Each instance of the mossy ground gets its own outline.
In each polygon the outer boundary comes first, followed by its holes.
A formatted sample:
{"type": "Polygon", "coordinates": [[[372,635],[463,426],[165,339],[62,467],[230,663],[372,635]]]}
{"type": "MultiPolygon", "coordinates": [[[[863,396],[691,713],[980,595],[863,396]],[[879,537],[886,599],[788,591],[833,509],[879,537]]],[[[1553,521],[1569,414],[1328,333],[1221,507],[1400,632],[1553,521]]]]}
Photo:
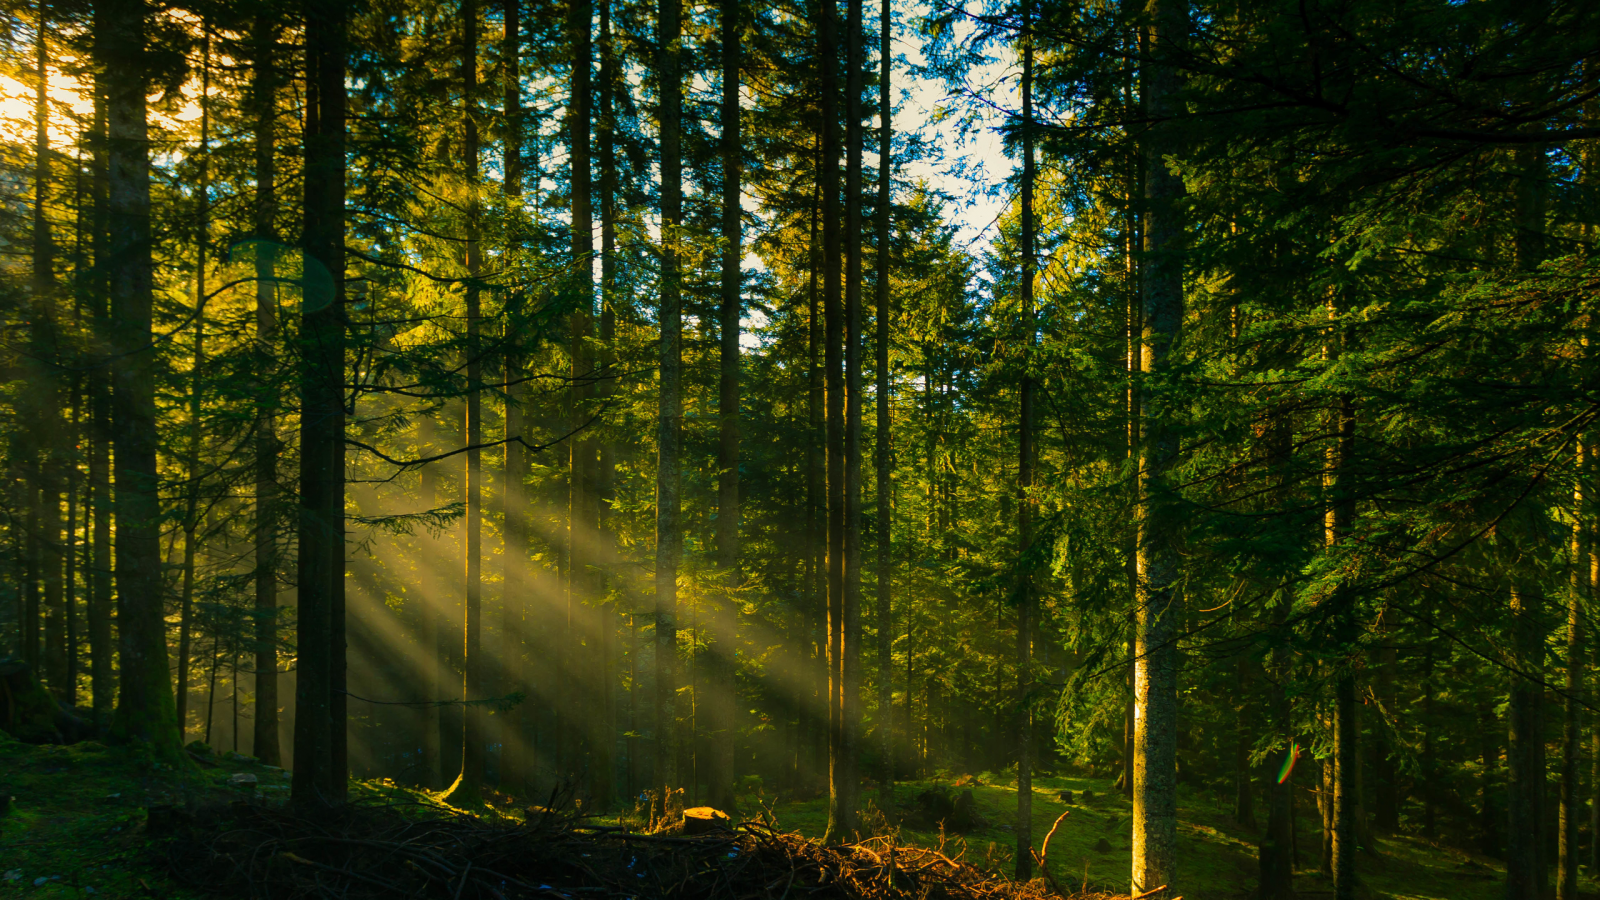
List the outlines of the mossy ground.
{"type": "MultiPolygon", "coordinates": [[[[158,846],[145,833],[146,808],[155,805],[193,805],[239,798],[244,790],[227,783],[236,772],[256,775],[261,796],[287,797],[287,774],[244,757],[214,756],[215,768],[166,766],[132,749],[86,743],[70,746],[33,746],[0,739],[0,785],[15,799],[0,822],[0,896],[59,897],[193,897],[167,878],[158,846]]],[[[1102,778],[1047,777],[1035,780],[1034,839],[1036,848],[1061,811],[1070,812],[1051,843],[1050,866],[1064,887],[1124,891],[1131,861],[1129,804],[1102,778]],[[1074,804],[1059,802],[1061,790],[1074,791],[1074,804]]],[[[1408,836],[1380,837],[1376,855],[1363,855],[1360,864],[1373,897],[1397,900],[1490,900],[1503,894],[1503,869],[1496,861],[1408,836]]],[[[1217,799],[1185,793],[1180,797],[1182,887],[1188,900],[1240,900],[1253,895],[1256,875],[1255,833],[1231,821],[1230,810],[1217,799]]],[[[1011,871],[1016,788],[991,775],[980,775],[973,791],[985,824],[961,837],[902,826],[901,840],[927,846],[944,844],[946,853],[1001,873],[1011,871]]],[[[827,822],[824,798],[801,801],[749,795],[741,798],[741,812],[750,817],[770,814],[782,829],[820,838],[827,822]]],[[[1311,816],[1301,816],[1297,888],[1308,898],[1331,893],[1331,884],[1317,874],[1317,833],[1311,816]]],[[[434,802],[428,795],[380,781],[354,784],[352,796],[434,802]]],[[[941,782],[900,783],[895,794],[900,809],[910,809],[917,794],[941,782]]],[[[864,791],[868,826],[881,831],[890,827],[875,813],[874,791],[864,791]]],[[[1581,886],[1592,895],[1598,886],[1586,877],[1581,886]]]]}
{"type": "MultiPolygon", "coordinates": [[[[1033,840],[1036,850],[1060,813],[1070,812],[1050,844],[1050,867],[1064,888],[1127,892],[1131,861],[1131,804],[1115,792],[1108,779],[1045,776],[1034,780],[1033,840]],[[1074,804],[1062,803],[1057,797],[1062,790],[1073,790],[1074,804]],[[1101,838],[1112,848],[1108,851],[1094,850],[1101,838]],[[1082,800],[1084,790],[1092,791],[1093,800],[1082,800]]],[[[1504,892],[1504,868],[1498,861],[1409,835],[1379,836],[1375,853],[1360,857],[1361,874],[1373,900],[1500,900],[1504,892]]],[[[1254,897],[1258,874],[1256,848],[1259,832],[1233,822],[1231,805],[1181,788],[1179,866],[1186,900],[1242,900],[1254,897]]],[[[1013,871],[1016,786],[992,774],[979,774],[980,785],[970,788],[987,823],[964,836],[943,835],[948,855],[965,852],[967,861],[1001,872],[1013,871]]],[[[1332,895],[1332,882],[1318,873],[1319,833],[1314,808],[1298,810],[1299,864],[1296,868],[1296,891],[1308,898],[1332,895]]],[[[818,838],[826,828],[826,799],[768,804],[782,828],[818,838]]],[[[911,807],[917,794],[940,782],[916,782],[897,785],[896,804],[903,810],[911,807]]],[[[924,845],[938,845],[941,834],[902,827],[901,839],[924,845]]],[[[1600,895],[1600,885],[1587,876],[1579,884],[1584,895],[1600,895]]],[[[872,803],[875,791],[866,789],[862,801],[872,803]]]]}

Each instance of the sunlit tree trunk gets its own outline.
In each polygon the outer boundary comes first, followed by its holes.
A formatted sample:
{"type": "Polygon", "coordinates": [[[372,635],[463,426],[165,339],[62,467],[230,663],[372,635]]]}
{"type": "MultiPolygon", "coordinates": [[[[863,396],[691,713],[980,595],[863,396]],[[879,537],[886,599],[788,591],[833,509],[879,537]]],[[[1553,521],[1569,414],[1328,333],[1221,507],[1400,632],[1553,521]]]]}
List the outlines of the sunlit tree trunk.
{"type": "MultiPolygon", "coordinates": [[[[601,289],[599,336],[600,372],[603,376],[598,390],[601,408],[609,408],[616,389],[616,306],[621,300],[617,285],[616,247],[617,233],[617,200],[616,129],[612,99],[620,88],[617,54],[611,27],[612,0],[599,0],[600,63],[599,122],[601,245],[601,289]]],[[[596,481],[597,506],[596,521],[606,564],[614,562],[617,550],[612,531],[611,513],[616,496],[617,447],[611,439],[601,440],[596,481]]],[[[612,781],[614,736],[616,724],[615,679],[609,676],[615,657],[608,646],[604,651],[602,738],[597,765],[605,775],[603,783],[609,790],[612,781]]],[[[610,639],[617,624],[618,612],[614,604],[607,609],[605,638],[610,639]]],[[[628,764],[632,774],[634,740],[630,738],[628,764]]]]}
{"type": "Polygon", "coordinates": [[[148,11],[142,0],[107,0],[95,9],[105,20],[96,46],[97,62],[108,71],[108,263],[110,267],[112,408],[117,522],[116,567],[119,600],[120,676],[115,728],[121,737],[152,743],[159,754],[176,757],[181,751],[170,678],[164,617],[159,537],[161,521],[157,459],[150,196],[150,171],[146,99],[145,22],[148,11]]]}
{"type": "Polygon", "coordinates": [[[819,240],[819,223],[821,203],[821,162],[819,137],[816,174],[817,178],[812,192],[807,250],[808,285],[807,289],[806,414],[805,476],[806,480],[806,576],[804,610],[811,659],[804,691],[808,701],[801,710],[807,752],[804,757],[807,771],[801,774],[809,780],[825,769],[828,741],[827,688],[828,684],[826,550],[826,456],[824,374],[822,362],[824,325],[819,304],[819,279],[823,256],[819,240]]]}
{"type": "Polygon", "coordinates": [[[327,280],[319,285],[308,275],[302,303],[301,343],[300,502],[297,578],[299,601],[297,687],[292,799],[298,807],[318,807],[343,803],[346,785],[336,752],[336,730],[342,736],[345,724],[332,695],[340,681],[343,656],[343,543],[344,297],[345,33],[348,10],[342,0],[309,0],[304,7],[306,54],[306,107],[304,239],[308,268],[327,280]]]}
{"type": "Polygon", "coordinates": [[[1022,76],[1022,171],[1020,189],[1021,213],[1019,299],[1022,334],[1018,461],[1018,614],[1016,640],[1017,693],[1017,789],[1015,875],[1018,880],[1028,881],[1033,875],[1032,840],[1032,763],[1033,723],[1029,696],[1032,689],[1032,632],[1036,603],[1027,557],[1033,540],[1034,435],[1033,428],[1035,386],[1030,371],[1034,334],[1034,298],[1036,225],[1034,216],[1033,79],[1034,57],[1030,0],[1024,0],[1021,8],[1022,76]]]}
{"type": "Polygon", "coordinates": [[[680,511],[681,464],[679,447],[682,413],[682,353],[680,277],[678,244],[682,202],[680,141],[682,90],[679,66],[680,0],[659,0],[657,37],[660,108],[661,198],[661,273],[659,311],[659,389],[657,431],[658,451],[656,513],[655,620],[655,787],[668,790],[678,785],[676,708],[677,618],[677,575],[682,546],[680,511]]]}
{"type": "Polygon", "coordinates": [[[1176,895],[1176,778],[1178,641],[1183,604],[1176,546],[1179,525],[1168,471],[1176,457],[1175,405],[1150,387],[1166,372],[1174,346],[1180,341],[1184,309],[1181,214],[1177,206],[1185,188],[1180,178],[1169,170],[1166,160],[1174,139],[1170,118],[1178,111],[1179,72],[1173,60],[1188,28],[1187,0],[1152,0],[1149,7],[1151,57],[1141,74],[1147,116],[1163,124],[1151,129],[1143,145],[1147,219],[1142,277],[1143,317],[1138,520],[1138,588],[1135,659],[1135,745],[1132,848],[1132,891],[1136,894],[1167,885],[1176,895]]]}
{"type": "Polygon", "coordinates": [[[277,388],[275,372],[278,317],[275,266],[276,217],[278,213],[276,147],[275,142],[277,23],[270,12],[262,11],[253,24],[252,101],[255,118],[255,165],[254,228],[257,244],[255,256],[255,335],[263,376],[257,384],[259,414],[255,426],[253,451],[256,498],[254,515],[255,693],[253,752],[264,764],[279,765],[281,757],[279,734],[277,652],[278,487],[277,388]]]}

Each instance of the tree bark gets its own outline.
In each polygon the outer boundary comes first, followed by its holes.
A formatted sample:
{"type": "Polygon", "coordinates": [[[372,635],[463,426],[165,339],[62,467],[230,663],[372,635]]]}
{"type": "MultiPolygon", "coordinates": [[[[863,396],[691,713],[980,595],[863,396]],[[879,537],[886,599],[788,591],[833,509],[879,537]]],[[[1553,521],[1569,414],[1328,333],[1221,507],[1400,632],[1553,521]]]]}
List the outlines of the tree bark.
{"type": "Polygon", "coordinates": [[[343,580],[344,254],[345,32],[348,12],[343,0],[308,0],[304,7],[307,76],[306,103],[304,238],[308,272],[302,302],[301,347],[300,498],[297,575],[299,596],[296,710],[292,802],[305,809],[342,804],[346,786],[336,751],[345,725],[333,696],[339,684],[343,642],[342,587],[343,580]]]}
{"type": "MultiPolygon", "coordinates": [[[[462,157],[463,180],[468,193],[465,250],[466,381],[464,437],[465,447],[465,546],[462,697],[469,701],[483,699],[488,667],[482,653],[482,462],[482,384],[481,309],[479,225],[479,139],[477,119],[478,0],[463,0],[460,7],[463,32],[461,72],[464,111],[462,157]]],[[[480,801],[485,769],[485,745],[483,713],[477,705],[462,706],[462,769],[447,795],[450,802],[469,805],[480,801]]]]}
{"type": "MultiPolygon", "coordinates": [[[[1178,637],[1182,608],[1176,547],[1178,523],[1167,472],[1176,458],[1175,406],[1151,386],[1164,375],[1172,348],[1180,341],[1184,307],[1181,214],[1177,207],[1185,186],[1167,167],[1166,156],[1176,148],[1171,124],[1153,127],[1143,146],[1147,219],[1142,277],[1143,313],[1138,525],[1138,600],[1136,609],[1133,834],[1132,892],[1136,894],[1165,886],[1176,896],[1176,778],[1178,637]]],[[[1141,73],[1146,111],[1155,122],[1165,122],[1178,112],[1179,71],[1169,59],[1182,43],[1188,24],[1187,0],[1150,0],[1151,56],[1141,73]]]]}
{"type": "Polygon", "coordinates": [[[678,785],[676,768],[677,743],[677,576],[682,547],[680,512],[681,463],[679,449],[682,414],[682,352],[680,278],[678,245],[682,202],[680,141],[682,90],[679,66],[680,0],[659,0],[658,19],[661,179],[661,279],[658,317],[659,325],[658,463],[657,472],[655,599],[655,772],[653,781],[658,790],[667,791],[678,785]]]}
{"type": "Polygon", "coordinates": [[[824,355],[826,404],[827,514],[827,582],[828,738],[829,806],[825,840],[836,840],[852,832],[850,786],[842,702],[844,690],[846,525],[845,449],[846,445],[843,344],[845,325],[840,281],[839,158],[836,7],[833,0],[821,0],[818,55],[820,104],[823,146],[820,176],[822,182],[824,355]]]}
{"type": "Polygon", "coordinates": [[[154,337],[152,323],[153,280],[149,153],[146,98],[145,21],[148,11],[143,0],[106,0],[95,9],[97,19],[104,15],[104,29],[97,27],[97,60],[108,72],[108,261],[110,265],[112,407],[117,524],[116,563],[120,649],[119,699],[114,728],[122,738],[152,743],[159,755],[176,758],[181,752],[168,665],[159,540],[161,520],[156,425],[154,337]]]}
{"type": "Polygon", "coordinates": [[[276,155],[277,21],[270,11],[262,11],[253,23],[252,102],[255,119],[255,163],[254,230],[257,243],[255,257],[255,336],[261,364],[258,371],[264,374],[256,385],[258,409],[253,448],[256,497],[254,526],[255,692],[253,752],[265,765],[280,765],[277,654],[277,597],[279,496],[277,458],[281,448],[277,436],[277,409],[276,348],[278,317],[275,271],[278,208],[276,155]]]}
{"type": "MultiPolygon", "coordinates": [[[[111,434],[109,380],[99,366],[89,375],[90,429],[88,456],[90,551],[87,619],[91,662],[92,704],[96,734],[103,734],[111,723],[115,693],[111,547],[112,513],[110,442],[111,434]]],[[[94,264],[89,293],[94,342],[92,359],[104,359],[112,332],[109,314],[109,146],[107,136],[107,75],[98,67],[93,75],[94,111],[91,195],[93,200],[91,248],[94,264]]],[[[103,41],[106,15],[97,8],[92,26],[95,43],[103,41]]]]}
{"type": "Polygon", "coordinates": [[[891,602],[893,579],[892,514],[895,494],[893,485],[890,356],[889,352],[891,307],[890,278],[890,245],[893,166],[892,149],[893,97],[891,91],[892,59],[891,28],[891,6],[889,0],[880,0],[879,39],[879,95],[880,109],[876,295],[876,441],[875,452],[877,501],[876,518],[877,554],[876,576],[878,641],[877,646],[878,677],[877,696],[880,766],[878,807],[885,816],[893,818],[895,807],[893,788],[895,779],[892,653],[894,634],[891,602]]]}
{"type": "MultiPolygon", "coordinates": [[[[502,596],[502,663],[507,673],[507,687],[532,695],[525,663],[530,551],[526,501],[527,451],[517,439],[527,440],[529,421],[518,398],[523,392],[515,386],[525,362],[518,341],[508,332],[504,360],[505,400],[503,412],[506,439],[502,493],[505,553],[502,596]]],[[[502,190],[508,211],[518,222],[523,193],[522,182],[523,117],[520,99],[521,0],[504,0],[501,61],[503,68],[503,123],[502,190]]],[[[531,716],[527,702],[509,713],[502,727],[502,758],[499,788],[508,793],[527,796],[531,791],[528,744],[531,716]]],[[[507,329],[515,327],[507,310],[507,329]]]]}
{"type": "Polygon", "coordinates": [[[1029,562],[1033,533],[1034,434],[1033,427],[1035,386],[1030,371],[1035,330],[1034,297],[1036,226],[1034,214],[1033,81],[1034,55],[1030,0],[1023,0],[1021,9],[1022,75],[1022,120],[1020,124],[1022,144],[1020,267],[1021,373],[1019,415],[1018,500],[1018,618],[1016,638],[1017,688],[1017,803],[1015,873],[1017,880],[1026,881],[1033,877],[1032,832],[1032,762],[1033,725],[1030,694],[1032,689],[1032,632],[1036,603],[1029,562]]]}

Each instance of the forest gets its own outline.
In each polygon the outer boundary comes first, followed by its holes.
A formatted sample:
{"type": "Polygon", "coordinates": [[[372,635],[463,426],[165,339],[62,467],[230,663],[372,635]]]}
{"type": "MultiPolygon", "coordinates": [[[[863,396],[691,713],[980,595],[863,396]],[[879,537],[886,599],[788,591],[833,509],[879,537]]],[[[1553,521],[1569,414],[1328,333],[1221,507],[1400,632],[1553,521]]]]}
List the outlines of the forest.
{"type": "Polygon", "coordinates": [[[945,837],[950,792],[985,785],[995,871],[1037,885],[1070,783],[1126,810],[1117,873],[1082,877],[1124,897],[1464,897],[1373,888],[1403,839],[1423,854],[1469,853],[1507,900],[1576,900],[1600,890],[1600,603],[1600,5],[1586,0],[276,0],[10,0],[0,45],[0,739],[47,747],[91,741],[179,773],[224,754],[289,774],[276,803],[303,816],[336,815],[375,783],[463,811],[567,805],[584,819],[662,821],[688,807],[777,816],[812,803],[822,845],[843,845],[903,824],[945,837]],[[1205,804],[1250,860],[1233,894],[1197,882],[1192,815],[1205,804]]]}

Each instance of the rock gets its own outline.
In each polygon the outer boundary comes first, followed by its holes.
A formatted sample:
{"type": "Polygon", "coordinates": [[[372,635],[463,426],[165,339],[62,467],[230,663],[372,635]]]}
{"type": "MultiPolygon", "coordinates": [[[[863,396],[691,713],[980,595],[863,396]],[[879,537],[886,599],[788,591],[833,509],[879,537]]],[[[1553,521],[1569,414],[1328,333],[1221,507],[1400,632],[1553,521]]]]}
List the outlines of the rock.
{"type": "Polygon", "coordinates": [[[1070,804],[1074,802],[1074,795],[1072,790],[1064,790],[1059,792],[1058,796],[1059,802],[1070,804]]]}
{"type": "Polygon", "coordinates": [[[257,787],[258,779],[256,775],[248,773],[235,773],[228,778],[227,782],[230,786],[239,787],[252,792],[257,787]]]}
{"type": "Polygon", "coordinates": [[[727,814],[711,807],[696,807],[683,810],[684,835],[693,835],[727,831],[731,830],[731,819],[727,814]]]}
{"type": "Polygon", "coordinates": [[[1107,839],[1102,836],[1094,845],[1092,849],[1096,852],[1103,853],[1109,853],[1114,849],[1107,839]]]}

